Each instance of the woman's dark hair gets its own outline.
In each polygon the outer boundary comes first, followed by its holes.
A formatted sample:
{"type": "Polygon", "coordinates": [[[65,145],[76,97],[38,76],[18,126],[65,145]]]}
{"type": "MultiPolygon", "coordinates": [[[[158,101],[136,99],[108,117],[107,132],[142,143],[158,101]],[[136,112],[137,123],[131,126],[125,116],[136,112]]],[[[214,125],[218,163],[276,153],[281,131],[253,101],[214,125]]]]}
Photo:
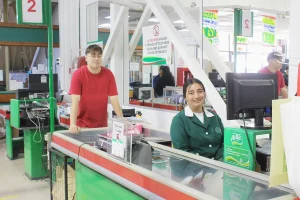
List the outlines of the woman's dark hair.
{"type": "Polygon", "coordinates": [[[194,83],[196,83],[202,86],[204,92],[205,92],[205,88],[202,82],[199,80],[195,78],[191,79],[187,79],[184,84],[183,87],[183,97],[186,98],[186,94],[188,87],[194,83]]]}
{"type": "Polygon", "coordinates": [[[163,76],[172,76],[172,74],[171,74],[169,66],[161,66],[160,69],[162,70],[163,74],[163,76]]]}

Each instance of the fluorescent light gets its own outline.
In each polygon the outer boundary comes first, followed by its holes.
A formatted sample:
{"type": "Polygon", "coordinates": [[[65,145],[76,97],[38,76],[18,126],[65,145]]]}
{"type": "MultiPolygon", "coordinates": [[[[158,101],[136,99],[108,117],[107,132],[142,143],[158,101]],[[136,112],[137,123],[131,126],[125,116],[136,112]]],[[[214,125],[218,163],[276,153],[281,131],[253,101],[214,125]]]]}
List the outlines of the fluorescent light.
{"type": "Polygon", "coordinates": [[[131,9],[139,10],[143,10],[143,6],[141,4],[129,2],[130,1],[118,0],[102,0],[102,1],[110,3],[117,4],[123,6],[129,7],[131,9]]]}
{"type": "Polygon", "coordinates": [[[219,9],[218,14],[218,16],[222,16],[233,15],[233,12],[220,11],[219,9]]]}
{"type": "Polygon", "coordinates": [[[158,22],[160,21],[156,18],[151,18],[147,21],[154,22],[158,22]]]}
{"type": "Polygon", "coordinates": [[[233,24],[230,22],[219,22],[218,25],[221,26],[229,26],[233,24]]]}
{"type": "Polygon", "coordinates": [[[256,16],[258,17],[254,17],[254,19],[261,22],[263,17],[261,16],[256,16]]]}
{"type": "MultiPolygon", "coordinates": [[[[104,18],[109,19],[110,19],[110,16],[107,16],[104,18]]],[[[128,17],[130,17],[129,15],[128,17]]]]}
{"type": "Polygon", "coordinates": [[[190,30],[187,29],[182,29],[178,31],[183,31],[186,32],[190,30]]]}
{"type": "Polygon", "coordinates": [[[176,20],[178,21],[174,21],[173,23],[178,24],[183,24],[185,22],[182,20],[176,20]]]}
{"type": "Polygon", "coordinates": [[[112,26],[108,23],[103,23],[105,24],[100,24],[99,27],[108,27],[112,26]]]}

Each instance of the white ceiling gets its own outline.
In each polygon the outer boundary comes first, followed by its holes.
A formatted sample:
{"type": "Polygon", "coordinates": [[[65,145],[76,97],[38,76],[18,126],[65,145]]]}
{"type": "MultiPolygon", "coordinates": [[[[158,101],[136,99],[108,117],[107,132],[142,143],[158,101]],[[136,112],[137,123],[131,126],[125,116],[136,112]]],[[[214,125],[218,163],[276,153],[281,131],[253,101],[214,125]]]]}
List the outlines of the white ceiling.
{"type": "MultiPolygon", "coordinates": [[[[233,9],[229,8],[219,9],[218,30],[219,32],[232,33],[233,31],[233,9]]],[[[286,39],[288,35],[289,22],[289,18],[286,16],[272,16],[277,17],[276,24],[277,22],[276,29],[276,33],[277,37],[286,39]]],[[[104,18],[110,15],[109,3],[102,2],[98,2],[99,12],[99,25],[106,24],[110,24],[110,19],[104,18]]],[[[254,33],[260,34],[263,28],[262,25],[262,15],[270,15],[270,14],[254,10],[253,9],[254,15],[254,33]]],[[[129,26],[131,30],[134,30],[137,25],[140,18],[142,14],[142,11],[129,9],[129,26]]],[[[173,22],[181,19],[174,10],[173,7],[167,6],[163,7],[165,11],[169,17],[173,22]]],[[[199,8],[188,8],[188,10],[194,19],[196,19],[198,15],[197,10],[199,8]]],[[[184,23],[176,24],[174,22],[174,26],[178,29],[184,29],[186,28],[184,23]]],[[[148,25],[154,24],[158,22],[148,22],[147,26],[148,25]]],[[[102,28],[110,28],[107,26],[102,26],[102,28]]],[[[154,14],[152,18],[155,18],[154,14]]]]}

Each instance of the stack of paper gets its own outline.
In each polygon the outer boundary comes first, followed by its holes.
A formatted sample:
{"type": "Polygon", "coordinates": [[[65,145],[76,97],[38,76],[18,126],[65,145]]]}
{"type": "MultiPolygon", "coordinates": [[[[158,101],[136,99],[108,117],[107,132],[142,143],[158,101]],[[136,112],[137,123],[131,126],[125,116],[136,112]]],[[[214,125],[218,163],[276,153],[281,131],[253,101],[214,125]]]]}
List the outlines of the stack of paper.
{"type": "Polygon", "coordinates": [[[291,102],[281,105],[281,119],[282,125],[283,139],[287,165],[288,173],[289,183],[299,197],[300,197],[300,169],[299,171],[300,163],[299,151],[300,141],[300,132],[299,128],[300,116],[300,97],[294,97],[291,102]]]}
{"type": "Polygon", "coordinates": [[[273,100],[272,103],[272,144],[271,153],[272,157],[271,158],[270,179],[270,187],[274,187],[283,184],[287,184],[288,182],[288,174],[287,170],[285,154],[283,140],[282,126],[281,117],[281,113],[280,106],[289,102],[293,99],[281,99],[279,100],[273,100]]]}

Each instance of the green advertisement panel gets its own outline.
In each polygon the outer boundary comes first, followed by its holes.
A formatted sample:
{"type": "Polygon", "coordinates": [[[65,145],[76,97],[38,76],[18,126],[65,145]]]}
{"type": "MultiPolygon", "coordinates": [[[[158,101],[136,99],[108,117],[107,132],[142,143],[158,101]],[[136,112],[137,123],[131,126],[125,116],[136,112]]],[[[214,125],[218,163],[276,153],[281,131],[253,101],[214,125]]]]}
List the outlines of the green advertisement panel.
{"type": "Polygon", "coordinates": [[[219,43],[219,38],[217,30],[218,22],[218,12],[217,10],[213,10],[211,11],[207,11],[203,12],[203,33],[209,40],[212,45],[218,45],[219,43]]]}

